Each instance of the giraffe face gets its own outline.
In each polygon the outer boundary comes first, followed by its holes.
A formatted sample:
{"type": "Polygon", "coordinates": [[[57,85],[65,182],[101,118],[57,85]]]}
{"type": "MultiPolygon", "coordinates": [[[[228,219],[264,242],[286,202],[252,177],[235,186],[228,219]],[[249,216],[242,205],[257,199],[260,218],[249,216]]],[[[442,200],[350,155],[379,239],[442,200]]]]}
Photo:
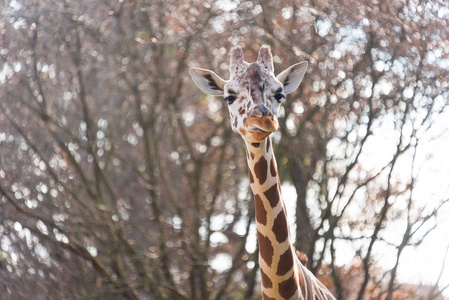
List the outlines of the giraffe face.
{"type": "Polygon", "coordinates": [[[278,123],[277,116],[281,102],[285,100],[285,95],[294,91],[300,83],[307,67],[307,63],[303,62],[290,67],[275,77],[270,47],[262,46],[259,51],[257,62],[250,63],[244,62],[242,49],[238,47],[231,50],[230,71],[231,75],[228,81],[222,79],[212,71],[195,68],[191,68],[191,74],[196,84],[205,92],[214,95],[223,95],[228,108],[233,131],[240,134],[248,143],[261,142],[272,133],[278,130],[278,123]]]}
{"type": "Polygon", "coordinates": [[[273,132],[278,131],[278,123],[277,116],[281,102],[285,97],[283,86],[281,82],[276,78],[272,72],[266,72],[258,62],[255,62],[250,64],[246,64],[241,67],[241,71],[231,77],[224,87],[224,98],[229,111],[231,125],[234,132],[239,133],[243,138],[249,142],[258,142],[264,139],[273,132]]]}

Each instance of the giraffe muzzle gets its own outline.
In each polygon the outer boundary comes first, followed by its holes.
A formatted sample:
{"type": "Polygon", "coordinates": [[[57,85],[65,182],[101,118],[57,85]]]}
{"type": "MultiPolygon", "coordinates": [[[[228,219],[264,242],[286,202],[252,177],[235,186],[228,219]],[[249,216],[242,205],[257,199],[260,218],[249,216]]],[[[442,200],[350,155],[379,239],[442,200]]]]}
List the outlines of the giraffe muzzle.
{"type": "Polygon", "coordinates": [[[266,108],[266,107],[262,105],[258,105],[251,110],[245,124],[246,127],[256,141],[261,141],[267,137],[278,129],[278,124],[277,120],[270,110],[266,108]]]}

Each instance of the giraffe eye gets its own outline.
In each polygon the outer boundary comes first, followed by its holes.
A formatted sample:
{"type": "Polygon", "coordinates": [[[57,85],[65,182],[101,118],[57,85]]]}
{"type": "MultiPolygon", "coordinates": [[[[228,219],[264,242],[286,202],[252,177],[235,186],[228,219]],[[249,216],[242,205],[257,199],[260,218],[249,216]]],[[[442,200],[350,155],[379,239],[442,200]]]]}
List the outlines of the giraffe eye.
{"type": "Polygon", "coordinates": [[[236,96],[230,95],[224,98],[224,100],[230,105],[236,100],[236,96]]]}
{"type": "Polygon", "coordinates": [[[278,93],[274,95],[275,100],[276,99],[278,103],[281,103],[281,100],[286,97],[285,96],[283,93],[278,93]]]}

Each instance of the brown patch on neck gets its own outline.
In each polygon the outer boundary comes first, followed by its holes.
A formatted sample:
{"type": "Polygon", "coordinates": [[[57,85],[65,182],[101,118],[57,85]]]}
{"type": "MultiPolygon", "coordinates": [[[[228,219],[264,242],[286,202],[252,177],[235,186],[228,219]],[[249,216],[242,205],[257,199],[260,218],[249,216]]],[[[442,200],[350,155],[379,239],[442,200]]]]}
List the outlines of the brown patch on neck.
{"type": "Polygon", "coordinates": [[[266,275],[262,269],[260,269],[261,276],[261,280],[264,287],[267,288],[272,288],[273,286],[273,284],[270,278],[266,275]]]}
{"type": "Polygon", "coordinates": [[[274,208],[278,203],[280,199],[278,190],[277,188],[278,184],[276,184],[274,185],[266,191],[264,193],[265,197],[269,200],[271,207],[274,208]]]}
{"type": "Polygon", "coordinates": [[[259,249],[261,258],[265,261],[268,266],[271,267],[274,253],[274,249],[270,240],[267,236],[265,236],[258,231],[257,232],[259,247],[259,249]]]}
{"type": "Polygon", "coordinates": [[[258,148],[260,145],[260,143],[252,143],[251,145],[256,148],[258,148]]]}
{"type": "Polygon", "coordinates": [[[290,247],[280,256],[280,258],[276,274],[279,276],[283,276],[284,275],[293,268],[293,264],[294,262],[293,258],[293,254],[290,247]]]}
{"type": "Polygon", "coordinates": [[[275,160],[274,155],[271,159],[270,166],[270,173],[272,177],[274,177],[278,174],[277,173],[276,167],[274,162],[275,160]]]}
{"type": "Polygon", "coordinates": [[[297,289],[296,280],[295,282],[295,277],[292,275],[290,278],[280,283],[279,284],[279,293],[282,298],[283,296],[283,299],[289,299],[296,293],[297,289]]]}
{"type": "Polygon", "coordinates": [[[280,243],[282,243],[286,241],[288,237],[288,229],[286,217],[285,212],[283,209],[278,215],[274,221],[272,229],[273,232],[276,237],[276,240],[280,243]]]}
{"type": "Polygon", "coordinates": [[[263,225],[266,225],[267,223],[267,212],[264,207],[262,200],[258,194],[254,195],[255,204],[255,208],[256,220],[263,225]]]}
{"type": "Polygon", "coordinates": [[[267,177],[268,167],[268,163],[264,156],[261,156],[257,163],[254,166],[255,175],[258,180],[259,180],[259,184],[263,184],[266,181],[267,177]]]}

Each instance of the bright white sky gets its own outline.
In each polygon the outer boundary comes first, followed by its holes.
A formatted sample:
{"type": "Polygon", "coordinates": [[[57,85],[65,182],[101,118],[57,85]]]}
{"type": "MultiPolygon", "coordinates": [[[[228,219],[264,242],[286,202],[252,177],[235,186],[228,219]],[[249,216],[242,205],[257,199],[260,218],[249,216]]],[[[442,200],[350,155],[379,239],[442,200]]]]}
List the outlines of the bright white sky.
{"type": "MultiPolygon", "coordinates": [[[[448,157],[449,141],[449,111],[437,117],[429,133],[427,141],[423,141],[423,144],[418,153],[417,162],[421,166],[420,175],[415,194],[417,200],[423,204],[434,205],[439,201],[449,198],[449,161],[448,157]]],[[[404,252],[399,269],[399,279],[404,282],[429,284],[431,285],[435,283],[442,268],[443,259],[449,243],[449,207],[445,206],[440,210],[437,222],[437,227],[425,240],[423,244],[415,248],[408,249],[404,252]]],[[[449,284],[449,258],[445,264],[445,271],[440,282],[440,286],[444,286],[449,284]]],[[[449,296],[449,289],[444,295],[449,296]]]]}

